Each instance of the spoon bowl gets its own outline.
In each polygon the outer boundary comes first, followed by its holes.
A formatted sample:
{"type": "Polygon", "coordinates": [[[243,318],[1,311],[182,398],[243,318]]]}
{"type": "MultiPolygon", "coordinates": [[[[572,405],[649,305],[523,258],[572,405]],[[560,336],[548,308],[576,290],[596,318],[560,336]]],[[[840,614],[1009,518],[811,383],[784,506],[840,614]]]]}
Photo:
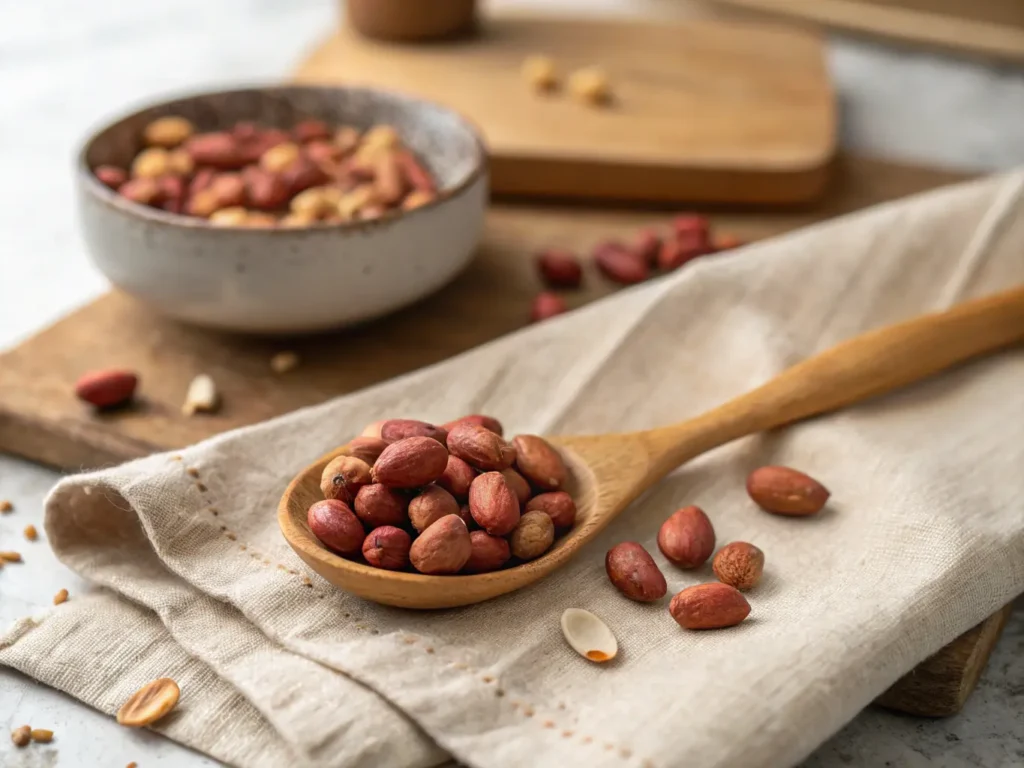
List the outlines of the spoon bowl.
{"type": "Polygon", "coordinates": [[[278,521],[284,536],[300,558],[325,579],[341,589],[382,604],[415,609],[449,608],[480,602],[530,585],[563,565],[649,487],[684,462],[734,439],[828,412],[918,381],[969,359],[1024,341],[1024,286],[1009,291],[858,336],[787,369],[762,386],[689,421],[652,430],[631,433],[547,438],[559,451],[570,473],[565,489],[577,503],[577,518],[573,527],[540,558],[510,568],[479,575],[434,576],[380,569],[333,554],[313,535],[306,522],[307,509],[322,498],[319,479],[328,461],[348,451],[343,445],[300,472],[289,485],[278,506],[278,521]]]}

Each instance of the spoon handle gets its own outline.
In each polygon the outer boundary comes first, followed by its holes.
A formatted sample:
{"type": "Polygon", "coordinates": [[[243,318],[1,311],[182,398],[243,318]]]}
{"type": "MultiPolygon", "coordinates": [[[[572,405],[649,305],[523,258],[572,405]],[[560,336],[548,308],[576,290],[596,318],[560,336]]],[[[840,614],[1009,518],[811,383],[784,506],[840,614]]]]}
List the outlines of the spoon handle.
{"type": "Polygon", "coordinates": [[[660,476],[699,454],[743,436],[781,426],[859,402],[925,378],[970,359],[1024,341],[1024,285],[1007,291],[956,305],[951,310],[920,316],[905,322],[864,333],[790,367],[765,384],[694,419],[645,433],[651,457],[652,475],[660,476]]]}

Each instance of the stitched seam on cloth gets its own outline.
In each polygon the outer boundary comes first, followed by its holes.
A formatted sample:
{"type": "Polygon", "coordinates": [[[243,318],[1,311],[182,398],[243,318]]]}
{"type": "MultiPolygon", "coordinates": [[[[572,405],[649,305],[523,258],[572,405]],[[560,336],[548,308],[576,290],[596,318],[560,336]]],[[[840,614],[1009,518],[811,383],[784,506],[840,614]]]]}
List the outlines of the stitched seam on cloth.
{"type": "MultiPolygon", "coordinates": [[[[507,700],[512,711],[534,722],[539,723],[539,727],[550,730],[560,730],[562,737],[568,739],[577,736],[576,729],[562,728],[552,718],[534,720],[538,707],[520,698],[510,699],[506,690],[497,685],[497,679],[491,675],[483,674],[479,668],[464,662],[447,662],[445,666],[471,674],[477,682],[493,687],[493,692],[496,698],[507,700]]],[[[292,576],[300,577],[304,586],[312,589],[319,599],[323,599],[328,595],[316,589],[308,576],[279,562],[274,562],[269,556],[247,543],[238,541],[237,534],[221,523],[218,528],[220,534],[260,565],[271,566],[292,576]]],[[[201,472],[197,467],[191,466],[183,469],[185,475],[200,495],[204,509],[214,517],[219,515],[218,509],[207,502],[209,489],[201,480],[201,472]]],[[[634,756],[631,748],[608,742],[600,742],[590,734],[579,734],[580,744],[600,746],[609,753],[614,753],[623,760],[630,760],[634,756]]],[[[404,633],[403,641],[410,646],[427,642],[425,638],[409,633],[404,633]]],[[[353,626],[359,631],[369,630],[371,635],[380,635],[379,629],[358,623],[360,619],[356,618],[353,626]]],[[[435,643],[422,645],[424,653],[428,655],[436,655],[435,643]]],[[[645,757],[641,764],[642,768],[655,768],[653,761],[645,757]]],[[[182,462],[181,455],[174,455],[169,458],[176,462],[182,462]]],[[[347,611],[343,618],[354,618],[347,611]]],[[[564,709],[564,703],[558,707],[564,709]]]]}

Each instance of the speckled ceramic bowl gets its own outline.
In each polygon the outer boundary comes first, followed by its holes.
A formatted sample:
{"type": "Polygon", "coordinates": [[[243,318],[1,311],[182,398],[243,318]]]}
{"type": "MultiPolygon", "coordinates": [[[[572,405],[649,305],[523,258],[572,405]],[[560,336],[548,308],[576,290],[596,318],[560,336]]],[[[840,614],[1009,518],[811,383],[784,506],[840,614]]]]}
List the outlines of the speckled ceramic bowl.
{"type": "Polygon", "coordinates": [[[430,102],[377,90],[335,87],[270,87],[201,94],[162,103],[130,114],[94,133],[79,154],[77,173],[80,215],[85,239],[95,264],[117,286],[162,313],[193,324],[229,330],[265,334],[311,332],[352,324],[389,313],[444,286],[468,263],[481,236],[488,191],[485,150],[477,131],[457,113],[430,102]],[[211,226],[204,220],[131,203],[97,181],[91,170],[104,163],[127,167],[139,148],[143,127],[154,118],[171,114],[184,115],[201,131],[223,129],[243,119],[286,128],[308,117],[365,128],[378,123],[392,124],[438,180],[440,199],[418,209],[366,221],[291,229],[252,229],[211,226]]]}

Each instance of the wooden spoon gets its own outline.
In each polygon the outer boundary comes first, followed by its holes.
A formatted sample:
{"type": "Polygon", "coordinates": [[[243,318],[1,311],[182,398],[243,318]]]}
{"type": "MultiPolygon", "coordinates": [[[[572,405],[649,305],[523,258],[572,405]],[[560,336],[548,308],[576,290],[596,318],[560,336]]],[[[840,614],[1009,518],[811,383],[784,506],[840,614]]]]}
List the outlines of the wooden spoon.
{"type": "Polygon", "coordinates": [[[509,569],[480,575],[435,576],[383,570],[342,558],[326,549],[310,531],[305,520],[309,506],[322,498],[319,487],[322,470],[330,459],[347,451],[344,446],[313,463],[292,480],[280,502],[277,517],[284,536],[299,556],[322,577],[344,590],[379,603],[415,609],[454,607],[483,601],[527,586],[563,565],[637,497],[679,465],[703,453],[738,438],[834,410],[920,380],[959,363],[1024,340],[1024,286],[959,305],[948,311],[929,315],[861,335],[787,369],[762,386],[691,420],[661,428],[631,433],[549,438],[565,458],[571,477],[567,487],[579,506],[576,525],[541,558],[509,569]]]}

